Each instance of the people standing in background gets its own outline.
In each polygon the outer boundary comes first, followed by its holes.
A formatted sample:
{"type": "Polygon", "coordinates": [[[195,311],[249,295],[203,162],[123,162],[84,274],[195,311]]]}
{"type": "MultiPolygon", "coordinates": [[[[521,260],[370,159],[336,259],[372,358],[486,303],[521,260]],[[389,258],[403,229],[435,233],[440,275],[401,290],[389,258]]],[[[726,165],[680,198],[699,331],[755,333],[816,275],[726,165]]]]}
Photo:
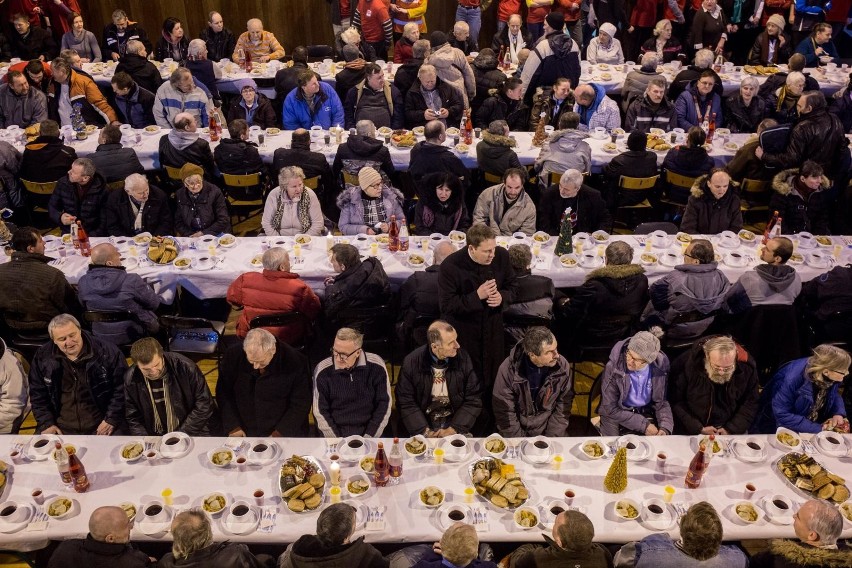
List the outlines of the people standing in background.
{"type": "Polygon", "coordinates": [[[377,59],[387,60],[388,51],[393,42],[393,23],[390,15],[390,11],[384,0],[359,0],[355,9],[352,20],[352,25],[360,32],[364,39],[374,50],[377,59]]]}
{"type": "Polygon", "coordinates": [[[544,26],[544,21],[546,17],[551,11],[554,0],[526,0],[527,10],[527,28],[532,38],[533,44],[545,33],[544,26]]]}
{"type": "MultiPolygon", "coordinates": [[[[420,34],[425,34],[427,30],[425,18],[425,14],[428,6],[428,0],[393,0],[389,7],[392,16],[394,37],[395,41],[404,35],[405,26],[409,23],[417,24],[420,34]]],[[[412,42],[419,38],[419,36],[412,41],[412,42]]]]}
{"type": "Polygon", "coordinates": [[[470,36],[476,46],[478,47],[479,36],[481,28],[481,13],[490,6],[492,0],[458,0],[458,4],[455,17],[456,22],[462,21],[468,23],[470,36]]]}

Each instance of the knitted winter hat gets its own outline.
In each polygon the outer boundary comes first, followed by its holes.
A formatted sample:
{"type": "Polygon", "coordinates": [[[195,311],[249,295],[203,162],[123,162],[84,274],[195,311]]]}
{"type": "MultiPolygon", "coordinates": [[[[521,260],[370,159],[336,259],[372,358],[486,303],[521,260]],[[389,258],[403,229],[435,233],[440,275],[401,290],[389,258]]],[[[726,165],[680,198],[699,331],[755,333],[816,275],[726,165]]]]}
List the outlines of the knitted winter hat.
{"type": "Polygon", "coordinates": [[[382,182],[382,176],[373,168],[368,166],[361,169],[358,174],[359,184],[362,189],[366,189],[376,183],[382,182]]]}
{"type": "Polygon", "coordinates": [[[443,45],[448,42],[448,37],[446,33],[441,31],[433,31],[430,35],[429,39],[431,48],[439,47],[443,45]]]}
{"type": "Polygon", "coordinates": [[[640,358],[648,362],[655,361],[660,351],[660,343],[658,338],[651,333],[646,331],[640,331],[631,338],[628,343],[628,349],[640,358]]]}
{"type": "Polygon", "coordinates": [[[552,11],[547,15],[545,19],[549,27],[555,30],[562,30],[564,27],[564,16],[561,12],[557,11],[552,11]]]}
{"type": "Polygon", "coordinates": [[[780,30],[784,30],[786,23],[783,16],[779,14],[772,14],[768,19],[767,24],[771,23],[777,26],[780,30]]]}

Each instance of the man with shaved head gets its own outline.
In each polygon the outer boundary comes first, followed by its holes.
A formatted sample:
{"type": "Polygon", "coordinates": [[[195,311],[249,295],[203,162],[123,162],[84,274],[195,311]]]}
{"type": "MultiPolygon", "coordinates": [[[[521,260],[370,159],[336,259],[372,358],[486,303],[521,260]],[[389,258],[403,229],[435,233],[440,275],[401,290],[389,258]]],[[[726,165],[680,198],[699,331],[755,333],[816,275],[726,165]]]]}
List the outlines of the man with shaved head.
{"type": "Polygon", "coordinates": [[[283,58],[285,54],[285,50],[272,33],[264,30],[262,20],[254,18],[247,21],[247,31],[242,33],[238,39],[234,50],[232,60],[241,64],[245,61],[245,53],[249,54],[252,62],[266,62],[283,58]]]}
{"type": "Polygon", "coordinates": [[[111,243],[101,243],[92,248],[90,269],[79,280],[79,297],[86,310],[130,311],[133,315],[133,319],[125,322],[105,323],[92,323],[93,335],[120,345],[130,343],[146,335],[157,333],[159,329],[158,319],[155,311],[159,306],[160,300],[151,287],[137,274],[127,272],[122,264],[119,251],[111,243]]]}
{"type": "Polygon", "coordinates": [[[91,515],[89,521],[89,533],[85,539],[73,539],[62,542],[51,557],[48,568],[63,568],[71,566],[85,566],[89,568],[143,568],[155,565],[156,560],[137,550],[130,543],[131,524],[124,510],[116,506],[105,506],[96,509],[91,515]]]}

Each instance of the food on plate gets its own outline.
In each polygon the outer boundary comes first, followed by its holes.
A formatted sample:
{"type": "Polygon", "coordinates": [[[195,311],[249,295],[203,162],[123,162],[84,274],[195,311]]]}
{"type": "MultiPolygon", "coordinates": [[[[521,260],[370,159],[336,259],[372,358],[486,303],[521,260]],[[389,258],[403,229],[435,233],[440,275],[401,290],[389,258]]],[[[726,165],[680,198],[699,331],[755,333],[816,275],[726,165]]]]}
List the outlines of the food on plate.
{"type": "Polygon", "coordinates": [[[820,245],[827,246],[831,246],[833,243],[831,238],[827,236],[818,236],[817,235],[816,240],[820,245]]]}
{"type": "Polygon", "coordinates": [[[155,263],[164,265],[172,262],[178,256],[177,243],[172,237],[151,237],[147,254],[148,258],[155,263]]]}
{"type": "Polygon", "coordinates": [[[149,125],[144,128],[144,131],[150,133],[155,133],[159,131],[159,126],[153,125],[149,125]]]}
{"type": "Polygon", "coordinates": [[[596,232],[591,236],[597,241],[601,242],[605,242],[609,237],[606,233],[600,232],[596,232]]]}
{"type": "Polygon", "coordinates": [[[140,456],[144,450],[144,448],[142,444],[138,442],[131,442],[123,446],[121,450],[121,454],[122,458],[127,459],[134,459],[140,456]]]}
{"type": "Polygon", "coordinates": [[[429,486],[420,491],[419,497],[422,503],[431,507],[435,507],[444,502],[444,494],[442,490],[434,486],[429,486]]]}
{"type": "Polygon", "coordinates": [[[393,144],[399,147],[410,147],[414,146],[416,142],[416,138],[414,133],[410,131],[396,131],[391,138],[393,144]]]}
{"type": "Polygon", "coordinates": [[[794,263],[800,263],[804,262],[804,256],[798,253],[793,253],[790,258],[790,260],[794,263]]]}
{"type": "Polygon", "coordinates": [[[446,130],[446,135],[451,137],[459,135],[460,132],[458,128],[454,127],[451,127],[446,130]]]}
{"type": "Polygon", "coordinates": [[[598,442],[594,441],[586,442],[582,447],[582,451],[587,455],[594,458],[601,457],[604,453],[604,449],[602,445],[598,442]]]}
{"type": "Polygon", "coordinates": [[[606,151],[610,151],[610,152],[618,150],[617,149],[616,143],[608,142],[603,145],[603,149],[606,151]]]}
{"type": "Polygon", "coordinates": [[[737,144],[733,142],[726,142],[723,147],[728,150],[735,151],[739,148],[737,144]]]}
{"type": "Polygon", "coordinates": [[[408,259],[409,263],[416,266],[420,266],[420,265],[424,264],[425,260],[421,255],[414,254],[410,254],[408,259]]]}
{"type": "Polygon", "coordinates": [[[422,126],[418,126],[413,128],[413,133],[416,135],[420,136],[424,135],[426,129],[422,126]]]}
{"type": "Polygon", "coordinates": [[[598,63],[598,68],[603,71],[605,70],[609,70],[610,68],[611,67],[607,64],[603,63],[599,64],[598,63]]]}
{"type": "Polygon", "coordinates": [[[279,134],[280,134],[280,129],[276,128],[268,128],[265,133],[269,136],[275,136],[279,134]]]}
{"type": "Polygon", "coordinates": [[[603,72],[605,73],[601,73],[601,79],[605,81],[608,81],[612,80],[612,75],[611,73],[603,72]]]}
{"type": "Polygon", "coordinates": [[[427,448],[426,444],[419,438],[413,438],[405,443],[405,450],[412,454],[417,455],[421,454],[425,452],[427,448]]]}
{"type": "Polygon", "coordinates": [[[122,502],[119,506],[126,514],[128,518],[132,520],[136,515],[137,511],[135,505],[131,503],[127,502],[122,502]]]}
{"type": "Polygon", "coordinates": [[[205,512],[212,513],[217,513],[223,510],[226,504],[225,498],[220,494],[212,494],[205,498],[202,504],[202,507],[205,512]]]}
{"type": "Polygon", "coordinates": [[[843,503],[840,507],[841,514],[849,521],[852,522],[852,502],[846,502],[848,503],[843,503]]]}
{"type": "Polygon", "coordinates": [[[261,267],[263,264],[262,259],[262,255],[257,255],[253,257],[251,261],[251,265],[257,267],[261,267]]]}
{"type": "Polygon", "coordinates": [[[452,233],[450,236],[450,240],[458,242],[463,241],[466,239],[466,235],[463,233],[458,232],[460,233],[452,233]]]}
{"type": "Polygon", "coordinates": [[[735,506],[735,510],[736,514],[743,520],[750,523],[758,520],[758,514],[754,506],[749,503],[741,503],[735,506]]]}
{"type": "Polygon", "coordinates": [[[542,243],[547,242],[550,240],[550,236],[546,234],[542,233],[536,233],[533,237],[534,241],[542,243]]]}
{"type": "Polygon", "coordinates": [[[379,235],[376,237],[376,241],[381,244],[386,245],[389,243],[389,236],[386,234],[381,234],[383,235],[379,235]]]}
{"type": "Polygon", "coordinates": [[[837,503],[842,503],[849,499],[850,493],[845,483],[845,479],[828,471],[814,459],[806,454],[791,452],[782,457],[778,462],[778,467],[787,481],[802,491],[808,493],[812,496],[837,503]]]}
{"type": "MultiPolygon", "coordinates": [[[[715,455],[716,454],[721,452],[723,448],[722,447],[718,440],[715,439],[713,440],[712,451],[715,455]]],[[[703,436],[700,442],[705,444],[705,447],[707,447],[707,443],[710,441],[708,436],[703,436]]]]}
{"type": "Polygon", "coordinates": [[[225,235],[219,239],[219,244],[223,246],[228,246],[233,244],[236,242],[236,238],[232,235],[225,235]]]}
{"type": "Polygon", "coordinates": [[[361,468],[364,472],[371,473],[374,471],[374,466],[375,458],[367,456],[361,459],[359,464],[361,468]]]}
{"type": "Polygon", "coordinates": [[[466,153],[469,151],[469,147],[467,144],[461,143],[455,147],[455,148],[458,153],[466,153]]]}
{"type": "Polygon", "coordinates": [[[578,262],[576,258],[571,257],[567,256],[562,256],[564,257],[560,257],[560,262],[563,266],[568,267],[573,267],[577,266],[578,262]]]}
{"type": "Polygon", "coordinates": [[[498,438],[494,438],[486,441],[485,444],[485,449],[489,452],[495,453],[499,453],[505,451],[506,447],[505,443],[502,439],[498,438]]]}
{"type": "MultiPolygon", "coordinates": [[[[138,245],[144,245],[149,244],[152,238],[150,235],[138,235],[133,238],[134,243],[138,245]]],[[[71,239],[70,235],[65,235],[68,236],[69,243],[71,239]]],[[[65,240],[63,236],[63,241],[65,240]]]]}
{"type": "Polygon", "coordinates": [[[501,508],[515,508],[525,503],[530,496],[529,490],[525,486],[518,473],[511,468],[504,468],[505,464],[502,460],[491,458],[485,458],[476,462],[471,471],[471,480],[478,494],[489,500],[494,505],[501,508]]]}
{"type": "Polygon", "coordinates": [[[779,69],[776,67],[764,66],[760,65],[754,66],[750,65],[746,65],[743,67],[743,71],[748,74],[755,75],[772,75],[779,72],[779,69]]]}
{"type": "Polygon", "coordinates": [[[97,131],[98,127],[95,125],[86,125],[85,130],[88,134],[91,134],[97,131]]]}
{"type": "Polygon", "coordinates": [[[531,511],[525,509],[516,512],[514,517],[516,524],[520,526],[520,527],[529,528],[535,527],[538,523],[538,519],[536,515],[531,511]]]}
{"type": "Polygon", "coordinates": [[[295,238],[295,242],[299,244],[305,245],[310,243],[311,241],[311,237],[307,235],[300,235],[295,238]]]}
{"type": "Polygon", "coordinates": [[[654,255],[649,253],[643,253],[640,258],[642,262],[648,263],[652,264],[657,262],[658,258],[654,255]]]}
{"type": "Polygon", "coordinates": [[[175,266],[180,268],[184,268],[189,267],[191,263],[191,259],[187,258],[183,257],[185,258],[180,258],[175,261],[175,266]]]}
{"type": "Polygon", "coordinates": [[[318,463],[311,457],[293,455],[284,462],[281,467],[279,480],[282,497],[287,503],[287,508],[295,513],[316,509],[321,504],[326,478],[320,471],[318,463]]]}
{"type": "Polygon", "coordinates": [[[790,447],[794,447],[799,446],[800,442],[799,438],[787,432],[781,432],[776,435],[776,439],[781,443],[785,445],[790,447]]]}
{"type": "Polygon", "coordinates": [[[755,234],[752,232],[744,229],[739,232],[739,238],[743,240],[744,241],[750,242],[755,240],[755,234]]]}
{"type": "Polygon", "coordinates": [[[356,495],[364,493],[368,490],[370,486],[368,482],[360,478],[355,480],[347,482],[347,489],[350,494],[356,495]]]}
{"type": "Polygon", "coordinates": [[[684,243],[688,243],[692,241],[692,236],[686,233],[679,233],[676,238],[679,242],[684,243]]]}
{"type": "Polygon", "coordinates": [[[647,140],[646,147],[647,149],[657,151],[666,151],[672,148],[662,137],[654,135],[649,135],[647,140]]]}
{"type": "Polygon", "coordinates": [[[614,128],[613,130],[612,128],[612,133],[617,135],[618,136],[623,135],[625,134],[625,130],[621,128],[614,128]]]}
{"type": "Polygon", "coordinates": [[[616,513],[621,516],[627,519],[636,519],[639,515],[639,511],[631,503],[627,501],[621,500],[616,503],[615,508],[616,513]]]}
{"type": "Polygon", "coordinates": [[[60,497],[55,500],[49,505],[48,509],[47,514],[52,517],[58,517],[63,515],[67,513],[71,509],[73,505],[72,501],[66,498],[60,497]]]}
{"type": "Polygon", "coordinates": [[[210,458],[211,462],[215,465],[221,466],[225,466],[229,464],[234,459],[234,455],[233,451],[229,450],[222,450],[213,453],[210,458]]]}
{"type": "Polygon", "coordinates": [[[379,134],[383,136],[390,135],[394,132],[393,131],[392,129],[386,126],[384,126],[377,129],[378,134],[379,134]]]}

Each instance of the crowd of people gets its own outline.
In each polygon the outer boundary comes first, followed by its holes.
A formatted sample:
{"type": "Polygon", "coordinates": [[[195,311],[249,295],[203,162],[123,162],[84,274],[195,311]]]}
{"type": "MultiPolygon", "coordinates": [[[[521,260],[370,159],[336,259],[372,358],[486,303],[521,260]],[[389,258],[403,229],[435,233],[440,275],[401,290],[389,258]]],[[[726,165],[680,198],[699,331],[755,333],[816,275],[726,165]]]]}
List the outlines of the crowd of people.
{"type": "MultiPolygon", "coordinates": [[[[760,250],[760,264],[733,282],[719,269],[713,244],[702,237],[690,240],[681,265],[651,284],[629,243],[615,239],[605,248],[604,261],[577,289],[558,290],[546,275],[533,274],[530,246],[497,247],[497,237],[539,231],[558,235],[562,212],[570,208],[573,231],[610,230],[619,206],[664,196],[681,204],[680,229],[695,235],[742,229],[740,182],[767,181],[773,190],[767,207],[783,216],[784,233],[841,231],[851,161],[845,133],[852,127],[852,90],[844,88],[829,101],[804,69],[836,59],[824,2],[720,5],[715,2],[637,2],[629,14],[623,2],[526,0],[526,24],[518,1],[498,0],[498,30],[489,47],[479,47],[481,16],[490,1],[460,0],[453,30],[425,32],[426,0],[331,2],[338,56],[345,64],[331,86],[308,65],[308,49],[297,46],[275,78],[274,102],[250,79],[238,82],[240,95],[229,100],[215,87],[222,59],[263,62],[285,58],[284,46],[254,18],[237,37],[214,11],[199,38],[190,41],[178,18],[168,17],[154,46],[143,29],[117,9],[100,42],[86,27],[74,0],[55,0],[47,11],[62,10],[63,31],[21,0],[8,55],[23,60],[11,66],[0,89],[0,127],[18,126],[30,136],[23,152],[0,140],[0,208],[14,209],[10,262],[0,264],[1,281],[17,283],[0,295],[0,310],[9,335],[45,333],[45,343],[31,354],[28,377],[3,341],[0,432],[15,432],[31,408],[38,433],[143,436],[179,430],[193,436],[381,436],[397,430],[438,439],[449,435],[568,436],[575,391],[573,366],[582,340],[592,335],[610,350],[600,380],[599,429],[602,435],[736,434],[774,432],[779,425],[801,432],[848,431],[850,354],[826,340],[809,353],[783,352],[769,371],[724,327],[727,320],[771,305],[800,309],[814,324],[848,339],[852,268],[840,265],[805,283],[790,264],[795,244],[785,236],[770,238],[760,250]],[[466,246],[436,245],[433,265],[410,276],[395,295],[379,257],[362,258],[355,245],[338,243],[328,251],[333,274],[318,295],[294,270],[287,249],[273,246],[262,254],[263,271],[242,273],[228,288],[227,302],[241,310],[236,343],[224,352],[214,396],[195,362],[163,347],[161,300],[140,276],[124,269],[116,246],[102,241],[91,249],[91,265],[74,288],[46,254],[41,231],[27,225],[35,204],[21,181],[56,184],[45,204],[50,221],[64,233],[80,222],[90,236],[172,235],[194,238],[231,232],[231,218],[221,175],[260,173],[272,180],[260,221],[265,235],[379,235],[407,217],[415,234],[466,232],[466,246]],[[406,349],[395,385],[382,356],[364,350],[365,330],[346,322],[347,309],[386,308],[406,349]],[[641,195],[619,192],[621,176],[654,177],[660,170],[647,142],[652,128],[684,130],[685,143],[668,152],[662,170],[695,179],[692,187],[662,185],[641,195]],[[177,171],[180,182],[167,186],[145,171],[134,151],[123,146],[121,124],[169,129],[159,140],[158,162],[177,171]],[[408,171],[418,199],[405,198],[387,145],[376,134],[380,128],[423,128],[423,139],[412,148],[408,171]],[[722,81],[713,67],[716,56],[756,65],[789,64],[762,84],[745,76],[738,92],[723,98],[722,81]],[[709,120],[734,132],[768,134],[744,145],[726,168],[716,168],[705,147],[709,120]],[[620,64],[638,58],[642,67],[628,73],[619,103],[597,83],[580,83],[581,62],[620,64]],[[592,182],[589,133],[599,126],[613,132],[624,126],[628,150],[614,157],[592,182]],[[475,152],[485,183],[444,142],[467,111],[482,135],[475,152]],[[552,127],[531,172],[519,163],[510,132],[536,129],[552,127]],[[292,147],[277,149],[268,168],[249,134],[253,126],[292,130],[292,147]],[[100,126],[97,152],[79,159],[60,129],[80,122],[100,126]],[[313,126],[353,129],[332,160],[310,148],[313,126]],[[301,323],[251,329],[255,316],[297,311],[320,330],[313,338],[301,323]],[[81,63],[116,60],[111,92],[101,90],[81,63]],[[83,312],[126,309],[133,318],[83,326],[83,312]],[[200,132],[220,112],[229,132],[213,149],[200,132]],[[689,57],[692,61],[669,85],[657,66],[689,57]],[[181,64],[165,82],[149,57],[181,64]],[[392,82],[378,61],[392,54],[399,67],[392,82]],[[517,68],[512,74],[497,68],[499,53],[517,68]]],[[[723,544],[719,514],[707,503],[696,503],[681,520],[682,541],[655,534],[616,552],[618,565],[747,565],[741,549],[723,544]]],[[[835,545],[843,523],[836,509],[811,500],[795,516],[796,541],[776,541],[752,566],[848,565],[848,551],[835,545]]],[[[390,561],[360,539],[353,540],[354,510],[335,504],[319,514],[316,535],[303,536],[280,558],[280,566],[305,566],[327,558],[354,566],[386,566],[390,561]]],[[[593,543],[594,527],[581,512],[561,513],[546,547],[523,547],[511,557],[511,566],[613,565],[612,552],[593,543]]],[[[173,520],[174,549],[159,565],[258,566],[272,559],[256,559],[243,545],[213,544],[208,518],[190,510],[173,520]]],[[[107,506],[93,512],[88,539],[63,543],[51,565],[61,566],[111,556],[142,567],[153,561],[127,545],[130,531],[123,513],[107,506]]],[[[407,566],[483,566],[475,530],[458,524],[430,549],[409,553],[407,566]]]]}

